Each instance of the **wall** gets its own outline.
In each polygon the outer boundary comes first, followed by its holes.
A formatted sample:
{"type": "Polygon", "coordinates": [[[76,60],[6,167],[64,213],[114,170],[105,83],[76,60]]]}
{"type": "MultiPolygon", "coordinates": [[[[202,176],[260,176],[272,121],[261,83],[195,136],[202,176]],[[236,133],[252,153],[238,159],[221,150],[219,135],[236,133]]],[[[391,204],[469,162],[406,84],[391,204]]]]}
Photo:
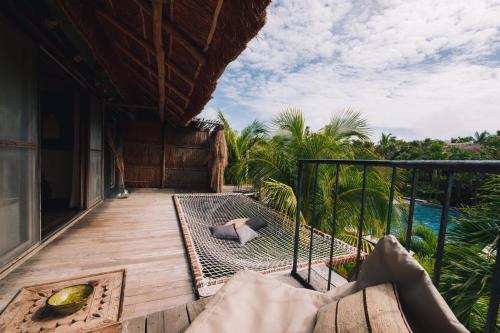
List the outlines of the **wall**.
{"type": "Polygon", "coordinates": [[[175,128],[164,126],[160,123],[130,121],[125,124],[123,133],[124,141],[125,176],[126,187],[158,187],[207,189],[209,183],[208,164],[208,144],[209,132],[197,130],[193,128],[175,128]]]}

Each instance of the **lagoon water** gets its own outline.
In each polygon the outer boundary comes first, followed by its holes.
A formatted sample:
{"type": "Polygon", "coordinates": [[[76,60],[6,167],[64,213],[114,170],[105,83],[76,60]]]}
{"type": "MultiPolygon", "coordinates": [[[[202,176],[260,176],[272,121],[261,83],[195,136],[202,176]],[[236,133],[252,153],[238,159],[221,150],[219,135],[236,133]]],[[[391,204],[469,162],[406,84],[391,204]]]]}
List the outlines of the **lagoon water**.
{"type": "MultiPolygon", "coordinates": [[[[441,207],[436,205],[432,205],[419,202],[415,202],[414,220],[416,223],[424,225],[430,228],[437,234],[439,233],[440,220],[441,216],[441,207]]],[[[453,209],[450,209],[449,214],[449,222],[454,217],[458,217],[459,212],[453,209]]],[[[448,229],[450,225],[448,222],[448,229]]]]}

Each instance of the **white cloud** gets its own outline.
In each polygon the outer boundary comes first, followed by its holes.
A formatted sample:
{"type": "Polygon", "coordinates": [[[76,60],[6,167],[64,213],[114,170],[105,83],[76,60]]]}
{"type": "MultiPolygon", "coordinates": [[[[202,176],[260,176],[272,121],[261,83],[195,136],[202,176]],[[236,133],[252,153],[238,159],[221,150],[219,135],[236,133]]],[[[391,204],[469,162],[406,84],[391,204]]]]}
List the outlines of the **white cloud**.
{"type": "Polygon", "coordinates": [[[453,1],[401,0],[357,1],[332,0],[290,1],[274,1],[268,10],[268,23],[238,59],[230,65],[220,81],[215,98],[206,109],[220,107],[240,125],[239,117],[248,120],[250,116],[267,121],[285,107],[292,106],[302,108],[309,123],[317,129],[325,124],[333,112],[349,106],[362,112],[374,128],[394,129],[408,136],[446,138],[458,135],[467,135],[477,130],[500,130],[500,0],[453,1]]]}
{"type": "Polygon", "coordinates": [[[205,107],[202,114],[200,114],[200,117],[206,119],[214,120],[217,119],[217,109],[214,107],[205,107]]]}

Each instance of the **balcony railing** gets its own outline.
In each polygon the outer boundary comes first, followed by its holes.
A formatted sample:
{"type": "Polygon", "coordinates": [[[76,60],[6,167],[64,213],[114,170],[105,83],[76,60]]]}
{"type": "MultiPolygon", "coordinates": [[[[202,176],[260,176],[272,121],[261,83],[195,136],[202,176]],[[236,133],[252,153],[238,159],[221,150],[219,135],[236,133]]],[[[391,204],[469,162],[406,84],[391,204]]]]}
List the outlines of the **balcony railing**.
{"type": "MultiPolygon", "coordinates": [[[[437,171],[446,176],[446,183],[441,213],[437,246],[434,257],[435,261],[432,278],[435,285],[439,287],[450,206],[454,175],[460,173],[483,174],[500,174],[500,161],[390,161],[368,160],[331,160],[319,159],[315,160],[303,159],[298,162],[298,187],[294,249],[294,257],[292,275],[305,285],[311,288],[311,261],[313,250],[313,229],[317,227],[317,202],[316,197],[318,182],[318,170],[321,165],[329,165],[335,169],[335,176],[333,192],[333,211],[331,223],[331,241],[329,273],[327,284],[327,291],[330,288],[334,248],[334,241],[337,230],[337,213],[339,177],[342,171],[341,166],[356,166],[362,170],[362,187],[360,195],[359,220],[357,231],[357,249],[356,264],[353,273],[357,276],[362,258],[362,241],[365,216],[367,181],[367,175],[370,168],[388,168],[391,173],[391,181],[388,195],[387,220],[384,234],[391,234],[391,223],[393,216],[394,197],[398,172],[402,168],[410,171],[411,185],[409,202],[408,219],[406,225],[406,235],[404,245],[409,252],[412,247],[412,236],[418,177],[418,172],[427,171],[437,171]],[[299,229],[302,217],[301,207],[303,200],[303,183],[305,171],[312,172],[312,192],[313,192],[311,221],[308,221],[312,227],[310,236],[308,270],[306,279],[297,273],[297,269],[299,242],[299,229]]],[[[496,259],[492,279],[492,286],[487,315],[486,332],[494,332],[498,315],[500,295],[500,234],[496,239],[497,244],[496,259]]]]}

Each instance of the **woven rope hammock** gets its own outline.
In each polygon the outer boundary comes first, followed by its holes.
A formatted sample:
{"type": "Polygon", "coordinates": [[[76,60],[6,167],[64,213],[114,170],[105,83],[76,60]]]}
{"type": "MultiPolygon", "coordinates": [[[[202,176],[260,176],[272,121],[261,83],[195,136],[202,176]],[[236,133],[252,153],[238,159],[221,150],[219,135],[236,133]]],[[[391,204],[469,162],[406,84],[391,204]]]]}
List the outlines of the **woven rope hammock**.
{"type": "MultiPolygon", "coordinates": [[[[179,214],[179,218],[195,281],[198,291],[203,288],[223,283],[237,272],[243,269],[248,269],[265,273],[291,270],[293,260],[294,244],[294,223],[282,215],[260,203],[242,194],[182,194],[174,196],[175,204],[179,214]],[[235,218],[257,217],[257,216],[268,222],[268,226],[259,230],[260,237],[253,240],[242,246],[238,242],[217,239],[211,236],[209,226],[222,225],[235,218]]],[[[319,231],[314,228],[312,264],[329,263],[330,253],[331,237],[319,231]]],[[[335,238],[333,260],[335,264],[356,260],[356,248],[355,248],[335,238]]],[[[307,266],[309,253],[310,227],[301,224],[298,260],[298,268],[307,266]]]]}

